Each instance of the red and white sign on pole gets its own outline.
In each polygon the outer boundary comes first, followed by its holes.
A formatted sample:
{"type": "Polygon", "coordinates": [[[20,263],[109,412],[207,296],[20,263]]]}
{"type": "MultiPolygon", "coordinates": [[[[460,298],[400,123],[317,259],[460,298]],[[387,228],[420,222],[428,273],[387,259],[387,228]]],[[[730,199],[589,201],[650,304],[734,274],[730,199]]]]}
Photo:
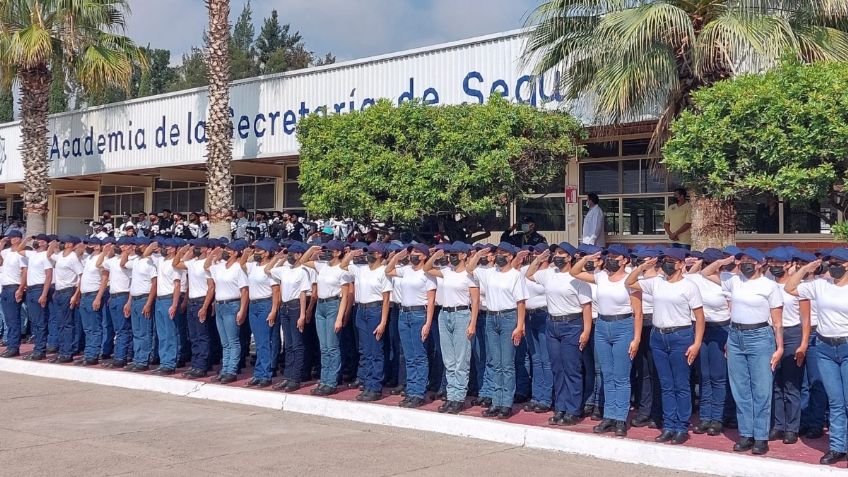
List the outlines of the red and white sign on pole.
{"type": "Polygon", "coordinates": [[[577,203],[577,187],[574,185],[568,185],[565,189],[565,202],[568,204],[572,204],[577,203]]]}

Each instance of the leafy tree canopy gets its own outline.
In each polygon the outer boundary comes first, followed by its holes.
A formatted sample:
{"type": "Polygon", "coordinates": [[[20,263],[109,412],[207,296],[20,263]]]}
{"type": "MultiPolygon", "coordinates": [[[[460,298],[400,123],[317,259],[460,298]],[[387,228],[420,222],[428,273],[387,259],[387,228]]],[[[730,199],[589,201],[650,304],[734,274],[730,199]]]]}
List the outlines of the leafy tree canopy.
{"type": "Polygon", "coordinates": [[[560,112],[541,111],[528,105],[513,104],[496,95],[483,105],[427,106],[418,101],[404,102],[399,107],[384,99],[363,111],[340,115],[311,115],[298,125],[298,137],[301,145],[299,179],[305,205],[311,213],[414,226],[426,218],[439,217],[440,226],[452,240],[466,239],[487,229],[487,218],[524,194],[537,192],[562,171],[565,161],[581,151],[575,141],[584,133],[581,125],[573,118],[560,112]]]}

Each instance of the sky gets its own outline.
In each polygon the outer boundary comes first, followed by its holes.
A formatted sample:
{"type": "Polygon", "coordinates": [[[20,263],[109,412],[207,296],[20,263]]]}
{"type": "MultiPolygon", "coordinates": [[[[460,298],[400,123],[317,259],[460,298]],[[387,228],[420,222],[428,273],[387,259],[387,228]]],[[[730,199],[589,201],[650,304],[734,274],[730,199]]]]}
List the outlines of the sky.
{"type": "MultiPolygon", "coordinates": [[[[300,30],[308,49],[321,56],[328,51],[336,55],[338,61],[348,60],[420,47],[519,28],[523,25],[527,15],[541,1],[537,0],[251,0],[254,21],[258,35],[263,17],[270,16],[271,10],[277,9],[282,24],[291,23],[293,31],[300,30]]],[[[132,12],[128,19],[127,33],[140,45],[172,50],[172,63],[178,63],[182,54],[199,45],[207,22],[204,0],[129,0],[132,12]]],[[[231,0],[231,20],[235,20],[247,0],[231,0]]]]}

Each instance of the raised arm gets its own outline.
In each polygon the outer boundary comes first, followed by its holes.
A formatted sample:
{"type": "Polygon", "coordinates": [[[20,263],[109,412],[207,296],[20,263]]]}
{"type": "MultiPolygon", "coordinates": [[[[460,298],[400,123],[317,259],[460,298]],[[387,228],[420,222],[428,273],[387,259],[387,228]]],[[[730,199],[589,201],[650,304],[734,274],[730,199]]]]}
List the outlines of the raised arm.
{"type": "Polygon", "coordinates": [[[550,254],[550,250],[545,250],[531,262],[526,273],[526,278],[535,282],[534,276],[543,262],[549,258],[550,254]]]}
{"type": "Polygon", "coordinates": [[[795,296],[799,296],[798,287],[807,275],[819,267],[822,261],[820,258],[803,266],[790,276],[785,285],[784,290],[789,294],[795,296]]]}
{"type": "Polygon", "coordinates": [[[443,278],[443,275],[439,269],[436,269],[434,265],[436,261],[444,256],[444,250],[436,250],[425,263],[423,266],[423,271],[427,274],[434,277],[443,278]]]}
{"type": "Polygon", "coordinates": [[[595,283],[595,279],[594,274],[585,271],[585,264],[590,260],[595,260],[600,257],[600,253],[596,253],[591,255],[587,255],[578,260],[574,265],[570,271],[570,274],[574,277],[582,281],[589,283],[595,283]]]}
{"type": "Polygon", "coordinates": [[[397,277],[397,273],[396,268],[398,262],[405,257],[408,256],[408,252],[404,249],[396,253],[389,261],[386,267],[385,274],[389,277],[397,277]]]}
{"type": "Polygon", "coordinates": [[[650,258],[645,260],[642,264],[634,268],[628,276],[625,281],[625,285],[629,288],[635,290],[641,290],[641,286],[639,284],[639,277],[644,274],[647,269],[656,265],[657,259],[655,258],[650,258]]]}

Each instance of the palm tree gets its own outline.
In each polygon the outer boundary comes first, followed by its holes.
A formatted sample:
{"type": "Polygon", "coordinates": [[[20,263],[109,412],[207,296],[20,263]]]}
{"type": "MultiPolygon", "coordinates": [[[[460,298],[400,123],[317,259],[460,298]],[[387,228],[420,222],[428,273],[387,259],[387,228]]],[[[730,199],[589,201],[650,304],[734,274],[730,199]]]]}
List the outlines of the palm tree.
{"type": "Polygon", "coordinates": [[[109,86],[129,87],[134,63],[147,67],[146,59],[139,48],[128,38],[122,35],[125,25],[125,14],[129,12],[128,0],[0,0],[0,66],[5,84],[16,82],[20,85],[22,148],[24,171],[23,197],[29,234],[45,233],[49,194],[48,123],[48,104],[52,73],[51,68],[63,68],[67,74],[75,76],[80,85],[89,90],[102,90],[109,86]]]}
{"type": "MultiPolygon", "coordinates": [[[[785,57],[796,57],[805,62],[820,60],[848,60],[848,36],[845,31],[848,20],[848,0],[548,0],[529,14],[528,25],[532,28],[525,49],[524,59],[539,75],[555,69],[561,70],[560,84],[567,99],[589,99],[595,124],[614,125],[651,118],[658,118],[652,141],[653,150],[659,150],[667,137],[670,122],[691,105],[691,92],[741,73],[763,71],[778,65],[785,57]]],[[[695,197],[693,231],[697,246],[723,245],[735,241],[736,211],[734,202],[695,197]]],[[[697,193],[697,184],[687,184],[697,193]]]]}
{"type": "Polygon", "coordinates": [[[209,84],[208,89],[209,112],[206,126],[208,135],[206,164],[207,168],[208,208],[210,223],[210,237],[230,236],[230,227],[227,221],[233,206],[231,169],[232,151],[232,124],[229,114],[229,77],[230,73],[229,50],[230,37],[229,20],[229,0],[207,0],[209,18],[208,41],[206,58],[209,84]]]}

